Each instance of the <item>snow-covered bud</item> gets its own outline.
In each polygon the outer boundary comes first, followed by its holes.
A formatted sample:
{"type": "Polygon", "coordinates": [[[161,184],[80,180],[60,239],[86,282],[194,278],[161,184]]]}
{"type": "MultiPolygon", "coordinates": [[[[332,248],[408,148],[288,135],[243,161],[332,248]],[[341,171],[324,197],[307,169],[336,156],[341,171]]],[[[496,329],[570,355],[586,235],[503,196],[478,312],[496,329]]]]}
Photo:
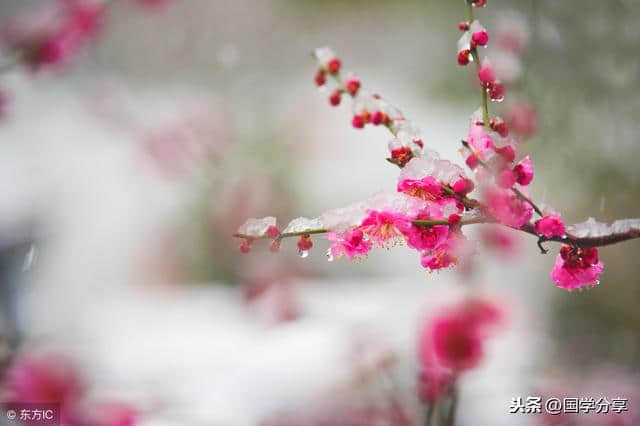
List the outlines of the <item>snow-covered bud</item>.
{"type": "Polygon", "coordinates": [[[482,63],[481,67],[478,71],[478,77],[481,83],[484,87],[488,87],[495,82],[496,79],[494,70],[489,60],[485,58],[482,63]]]}
{"type": "Polygon", "coordinates": [[[276,226],[272,225],[268,227],[266,231],[266,235],[270,238],[276,238],[280,233],[279,229],[276,226]]]}
{"type": "Polygon", "coordinates": [[[391,161],[401,167],[404,167],[413,157],[413,152],[410,147],[405,146],[401,146],[391,150],[391,161]]]}
{"type": "Polygon", "coordinates": [[[484,46],[488,43],[489,39],[488,33],[484,27],[476,20],[470,25],[470,30],[472,34],[472,41],[478,46],[484,46]]]}
{"type": "Polygon", "coordinates": [[[457,61],[458,65],[463,66],[465,66],[469,64],[471,60],[471,53],[469,49],[465,49],[458,52],[457,61]]]}

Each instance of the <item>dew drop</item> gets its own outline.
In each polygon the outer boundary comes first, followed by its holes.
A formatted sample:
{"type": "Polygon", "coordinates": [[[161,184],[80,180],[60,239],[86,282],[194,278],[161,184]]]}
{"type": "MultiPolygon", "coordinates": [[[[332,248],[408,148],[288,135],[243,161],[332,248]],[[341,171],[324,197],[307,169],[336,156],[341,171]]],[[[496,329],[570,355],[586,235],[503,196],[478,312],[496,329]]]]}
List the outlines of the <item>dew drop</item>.
{"type": "Polygon", "coordinates": [[[331,254],[331,249],[328,249],[327,252],[327,259],[330,263],[331,262],[334,260],[334,257],[332,253],[331,254]]]}
{"type": "Polygon", "coordinates": [[[504,99],[504,95],[503,97],[494,99],[492,98],[491,97],[491,102],[497,103],[501,103],[504,99]]]}
{"type": "Polygon", "coordinates": [[[299,252],[299,256],[302,258],[307,258],[309,255],[309,250],[300,250],[299,252]]]}

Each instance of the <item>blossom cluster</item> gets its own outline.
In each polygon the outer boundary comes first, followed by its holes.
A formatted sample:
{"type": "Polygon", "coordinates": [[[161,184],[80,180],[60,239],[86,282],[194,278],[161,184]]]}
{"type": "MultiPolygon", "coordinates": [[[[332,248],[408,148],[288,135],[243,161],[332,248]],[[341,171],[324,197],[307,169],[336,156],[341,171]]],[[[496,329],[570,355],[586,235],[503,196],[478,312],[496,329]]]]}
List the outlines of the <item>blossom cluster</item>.
{"type": "MultiPolygon", "coordinates": [[[[69,426],[131,426],[135,424],[139,414],[127,404],[110,399],[98,400],[90,394],[90,390],[86,380],[76,363],[64,355],[56,352],[32,350],[22,354],[13,360],[7,371],[2,384],[4,402],[10,404],[41,404],[45,403],[56,404],[61,424],[69,426]]],[[[41,419],[28,419],[24,424],[31,426],[43,424],[41,419]]]]}
{"type": "MultiPolygon", "coordinates": [[[[360,80],[352,72],[342,76],[342,62],[330,48],[315,49],[314,56],[318,62],[315,84],[329,91],[329,103],[335,106],[340,104],[344,95],[352,96],[352,126],[359,129],[369,125],[385,127],[394,137],[389,144],[390,155],[387,160],[402,169],[396,184],[396,193],[379,194],[371,199],[344,208],[332,210],[314,219],[297,218],[282,230],[276,227],[276,218],[250,219],[238,231],[237,236],[242,238],[241,251],[248,252],[253,241],[262,238],[272,239],[270,249],[277,252],[282,238],[297,236],[300,254],[305,258],[312,246],[311,234],[324,234],[331,244],[328,253],[329,260],[345,258],[350,260],[363,257],[374,247],[387,247],[396,243],[403,243],[420,254],[421,265],[431,271],[464,263],[478,249],[462,232],[463,225],[478,223],[496,224],[537,235],[539,244],[550,240],[568,243],[562,249],[551,276],[559,288],[571,289],[597,284],[603,265],[597,258],[597,249],[583,250],[570,242],[561,216],[548,208],[540,209],[528,194],[528,188],[534,179],[534,168],[530,156],[518,154],[520,142],[532,126],[523,124],[512,136],[508,120],[489,114],[489,101],[503,101],[506,89],[488,57],[480,58],[480,49],[488,46],[491,37],[487,29],[473,17],[473,7],[485,7],[485,1],[469,1],[471,19],[457,24],[463,34],[458,43],[458,65],[465,66],[475,62],[475,73],[482,100],[481,107],[470,116],[467,134],[460,151],[472,176],[468,176],[463,168],[439,157],[438,153],[425,147],[422,135],[397,108],[380,96],[362,87],[360,80]],[[534,213],[540,217],[533,221],[534,213]]],[[[522,50],[523,38],[513,31],[501,34],[498,38],[507,50],[514,54],[522,50]]]]}

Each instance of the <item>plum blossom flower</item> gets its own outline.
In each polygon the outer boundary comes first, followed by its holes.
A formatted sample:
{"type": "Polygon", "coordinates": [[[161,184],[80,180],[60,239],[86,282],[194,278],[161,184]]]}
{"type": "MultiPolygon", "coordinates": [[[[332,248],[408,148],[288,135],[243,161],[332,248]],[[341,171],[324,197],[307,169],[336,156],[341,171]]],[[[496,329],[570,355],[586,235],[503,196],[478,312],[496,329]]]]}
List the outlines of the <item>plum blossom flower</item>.
{"type": "Polygon", "coordinates": [[[397,240],[403,236],[402,230],[411,226],[411,220],[405,215],[383,211],[382,212],[370,210],[367,217],[363,221],[360,228],[368,237],[373,243],[379,247],[383,247],[391,241],[397,240]]]}
{"type": "Polygon", "coordinates": [[[4,32],[4,42],[12,48],[21,52],[26,63],[37,70],[45,66],[60,65],[78,52],[83,45],[98,33],[102,25],[104,6],[99,2],[75,0],[55,2],[55,7],[33,11],[31,15],[26,15],[11,22],[4,32]]]}
{"type": "Polygon", "coordinates": [[[518,102],[508,106],[505,115],[505,119],[511,130],[525,139],[530,137],[537,131],[538,125],[538,118],[536,110],[532,105],[524,102],[518,102]]]}
{"type": "Polygon", "coordinates": [[[540,235],[542,235],[547,238],[561,237],[566,233],[565,226],[560,216],[556,214],[549,214],[551,215],[546,215],[542,218],[536,221],[534,225],[535,232],[540,235]]]}
{"type": "Polygon", "coordinates": [[[461,234],[450,231],[447,239],[438,245],[432,250],[423,252],[421,258],[421,265],[425,268],[431,271],[439,270],[453,266],[459,263],[472,253],[473,249],[469,241],[461,234]]]}
{"type": "Polygon", "coordinates": [[[17,358],[10,367],[6,374],[6,378],[3,386],[6,392],[5,396],[9,402],[24,403],[55,403],[60,404],[61,421],[65,424],[78,413],[80,402],[85,393],[85,384],[80,374],[71,361],[62,355],[47,352],[45,353],[30,353],[17,358]]]}
{"type": "Polygon", "coordinates": [[[556,258],[556,261],[551,272],[551,277],[559,288],[564,288],[570,291],[574,289],[597,284],[599,277],[603,271],[604,265],[599,259],[598,255],[598,251],[596,247],[583,249],[570,246],[563,246],[556,258]]]}
{"type": "Polygon", "coordinates": [[[405,193],[411,196],[420,198],[426,201],[431,201],[441,199],[443,194],[443,189],[433,176],[427,176],[419,180],[413,179],[408,179],[400,180],[397,185],[397,191],[400,192],[405,193]]]}
{"type": "Polygon", "coordinates": [[[329,232],[325,235],[327,239],[332,242],[332,246],[329,249],[327,254],[330,261],[343,257],[347,257],[349,260],[353,260],[354,258],[366,256],[372,247],[372,243],[365,238],[365,235],[362,230],[357,228],[341,233],[329,232]]]}
{"type": "Polygon", "coordinates": [[[436,316],[427,320],[420,333],[418,344],[418,356],[421,368],[420,393],[423,400],[432,401],[440,395],[446,389],[448,384],[460,373],[475,367],[480,363],[483,357],[485,341],[503,318],[502,312],[498,306],[488,301],[480,299],[471,299],[457,306],[450,307],[444,310],[436,316]]]}
{"type": "Polygon", "coordinates": [[[494,145],[493,140],[483,125],[479,124],[472,120],[470,124],[467,138],[467,142],[474,152],[480,159],[484,159],[487,156],[486,151],[494,149],[494,145]]]}
{"type": "Polygon", "coordinates": [[[515,228],[520,228],[531,219],[532,215],[533,209],[529,204],[512,193],[510,191],[496,188],[492,188],[487,191],[486,198],[488,207],[490,214],[502,224],[515,228]]]}

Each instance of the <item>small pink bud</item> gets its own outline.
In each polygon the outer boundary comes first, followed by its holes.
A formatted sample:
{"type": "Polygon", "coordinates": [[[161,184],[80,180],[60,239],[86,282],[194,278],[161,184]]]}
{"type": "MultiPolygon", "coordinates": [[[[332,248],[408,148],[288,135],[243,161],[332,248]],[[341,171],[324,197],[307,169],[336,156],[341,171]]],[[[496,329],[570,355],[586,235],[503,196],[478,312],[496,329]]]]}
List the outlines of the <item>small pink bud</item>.
{"type": "Polygon", "coordinates": [[[459,224],[461,220],[461,216],[457,214],[452,214],[448,217],[448,221],[451,226],[455,226],[459,224]]]}
{"type": "Polygon", "coordinates": [[[340,70],[341,63],[339,59],[335,58],[331,60],[327,63],[327,68],[330,73],[335,74],[340,70]]]}
{"type": "Polygon", "coordinates": [[[280,233],[279,229],[275,226],[271,225],[272,226],[269,226],[266,232],[266,235],[271,238],[276,238],[280,233]]]}
{"type": "Polygon", "coordinates": [[[241,244],[239,248],[242,253],[244,254],[249,253],[249,252],[251,248],[251,241],[248,239],[244,239],[241,244]]]}
{"type": "Polygon", "coordinates": [[[337,106],[340,104],[341,100],[341,91],[338,89],[337,89],[330,95],[329,100],[330,104],[333,106],[337,106]]]}
{"type": "Polygon", "coordinates": [[[472,5],[475,7],[482,8],[480,7],[485,7],[487,3],[487,0],[472,0],[472,5]]]}
{"type": "Polygon", "coordinates": [[[530,157],[527,156],[518,163],[514,168],[514,172],[517,177],[517,182],[521,185],[525,186],[529,184],[533,180],[534,176],[534,170],[531,162],[530,157]]]}
{"type": "Polygon", "coordinates": [[[413,142],[415,144],[421,148],[424,148],[424,142],[420,139],[414,139],[413,142]]]}
{"type": "Polygon", "coordinates": [[[310,250],[313,246],[312,240],[308,234],[306,234],[301,236],[297,243],[298,248],[300,252],[305,252],[310,250]]]}
{"type": "Polygon", "coordinates": [[[495,101],[502,101],[504,98],[505,93],[505,89],[503,85],[498,82],[492,82],[488,87],[488,93],[490,98],[495,101]]]}
{"type": "Polygon", "coordinates": [[[468,22],[466,21],[461,21],[458,25],[459,30],[464,31],[465,31],[469,30],[470,26],[468,22]]]}
{"type": "Polygon", "coordinates": [[[489,37],[487,31],[483,30],[482,31],[474,32],[472,36],[472,40],[479,46],[484,46],[488,43],[489,39],[489,37]]]}
{"type": "Polygon", "coordinates": [[[485,61],[481,67],[478,71],[478,77],[484,87],[488,87],[495,82],[496,77],[493,69],[489,63],[485,59],[485,61]]]}
{"type": "Polygon", "coordinates": [[[391,158],[394,163],[402,167],[408,163],[413,157],[413,153],[411,148],[404,146],[392,149],[391,154],[391,158]]]}
{"type": "Polygon", "coordinates": [[[466,178],[462,178],[457,181],[454,184],[452,188],[454,192],[460,195],[465,195],[472,191],[474,191],[473,190],[475,186],[472,180],[466,178]]]}

